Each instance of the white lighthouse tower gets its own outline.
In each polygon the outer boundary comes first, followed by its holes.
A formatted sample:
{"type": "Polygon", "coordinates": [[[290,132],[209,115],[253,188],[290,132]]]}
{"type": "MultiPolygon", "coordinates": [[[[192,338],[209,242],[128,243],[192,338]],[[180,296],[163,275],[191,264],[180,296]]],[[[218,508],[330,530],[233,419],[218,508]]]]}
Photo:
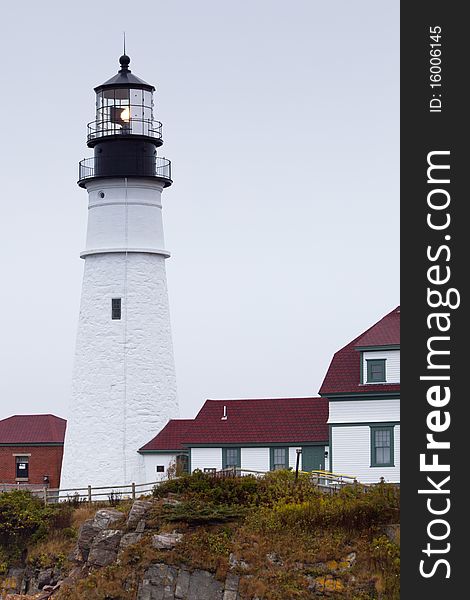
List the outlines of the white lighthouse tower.
{"type": "Polygon", "coordinates": [[[165,264],[168,253],[165,249],[162,219],[162,190],[172,184],[170,160],[157,156],[157,150],[162,144],[162,124],[153,118],[153,87],[131,73],[129,56],[122,55],[118,74],[96,88],[96,120],[88,125],[87,146],[94,149],[94,157],[80,161],[78,184],[88,192],[88,222],[86,248],[81,254],[85,263],[73,377],[72,396],[65,443],[61,488],[76,488],[88,485],[105,486],[145,482],[143,459],[137,451],[163,427],[170,418],[178,417],[178,409],[165,264]]]}

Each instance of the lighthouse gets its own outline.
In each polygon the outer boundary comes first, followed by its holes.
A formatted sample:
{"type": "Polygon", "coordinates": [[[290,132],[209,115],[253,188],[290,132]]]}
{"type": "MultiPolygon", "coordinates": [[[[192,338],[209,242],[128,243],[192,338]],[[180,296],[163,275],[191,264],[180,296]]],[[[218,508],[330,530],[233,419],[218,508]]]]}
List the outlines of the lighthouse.
{"type": "Polygon", "coordinates": [[[71,402],[64,451],[61,488],[122,485],[145,482],[143,458],[137,451],[171,419],[178,416],[178,408],[165,263],[169,255],[165,248],[162,217],[162,191],[172,184],[170,161],[158,154],[163,143],[161,123],[154,119],[154,87],[133,74],[129,68],[130,58],[125,54],[119,58],[120,68],[115,76],[96,88],[96,118],[88,126],[87,144],[94,155],[79,162],[79,185],[88,192],[88,219],[86,245],[80,256],[85,260],[73,375],[71,402]]]}

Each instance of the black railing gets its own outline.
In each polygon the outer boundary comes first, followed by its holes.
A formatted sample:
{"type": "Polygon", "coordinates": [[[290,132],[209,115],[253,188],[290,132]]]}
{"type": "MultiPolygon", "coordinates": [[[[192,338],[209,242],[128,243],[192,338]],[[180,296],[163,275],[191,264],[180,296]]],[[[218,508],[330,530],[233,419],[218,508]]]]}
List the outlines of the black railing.
{"type": "Polygon", "coordinates": [[[110,121],[94,121],[88,124],[88,130],[87,141],[89,142],[104,137],[110,136],[137,135],[148,137],[158,140],[162,139],[162,123],[158,121],[132,118],[129,121],[121,125],[110,121]]]}
{"type": "Polygon", "coordinates": [[[105,157],[97,156],[81,160],[79,164],[79,182],[95,177],[153,177],[165,180],[165,186],[171,185],[171,161],[163,157],[151,156],[143,156],[137,155],[132,159],[126,160],[125,167],[122,164],[114,166],[115,162],[109,160],[105,157]]]}

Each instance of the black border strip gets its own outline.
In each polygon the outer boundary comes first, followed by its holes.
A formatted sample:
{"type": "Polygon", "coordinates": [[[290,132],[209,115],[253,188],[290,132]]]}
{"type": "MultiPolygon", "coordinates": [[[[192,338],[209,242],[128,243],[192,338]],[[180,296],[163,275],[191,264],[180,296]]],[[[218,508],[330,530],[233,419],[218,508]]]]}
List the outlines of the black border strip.
{"type": "Polygon", "coordinates": [[[402,599],[424,598],[428,600],[465,597],[467,567],[464,549],[468,530],[468,477],[464,461],[469,454],[465,442],[470,437],[465,417],[468,392],[463,387],[467,369],[468,293],[468,261],[466,208],[469,193],[465,189],[468,166],[467,133],[469,129],[466,89],[468,76],[468,24],[463,14],[465,3],[428,1],[401,3],[401,270],[402,277],[401,343],[402,501],[402,599]],[[435,460],[450,467],[450,471],[427,471],[420,468],[420,454],[425,454],[424,464],[435,460]],[[426,447],[429,433],[434,433],[434,439],[450,443],[450,449],[433,450],[426,447]],[[460,296],[460,307],[430,306],[439,303],[439,292],[455,306],[460,296]],[[428,317],[433,313],[441,313],[440,326],[449,325],[448,332],[438,331],[438,317],[428,317]],[[436,168],[427,173],[429,162],[451,166],[448,170],[436,168]],[[450,353],[431,356],[427,344],[450,353]],[[427,221],[439,225],[447,222],[447,213],[450,219],[448,226],[442,229],[432,228],[427,221]],[[430,207],[428,203],[446,205],[447,193],[451,201],[442,210],[430,207]],[[450,377],[449,381],[419,378],[437,375],[450,377]],[[445,394],[445,387],[449,388],[451,400],[438,402],[445,394]],[[437,434],[431,430],[441,424],[444,430],[437,434]],[[450,281],[437,283],[429,279],[444,279],[448,276],[450,281]],[[430,28],[439,33],[432,40],[430,28]],[[430,510],[443,511],[441,515],[431,514],[430,510]],[[434,395],[427,390],[437,385],[434,395]],[[429,84],[441,82],[434,88],[429,84]]]}

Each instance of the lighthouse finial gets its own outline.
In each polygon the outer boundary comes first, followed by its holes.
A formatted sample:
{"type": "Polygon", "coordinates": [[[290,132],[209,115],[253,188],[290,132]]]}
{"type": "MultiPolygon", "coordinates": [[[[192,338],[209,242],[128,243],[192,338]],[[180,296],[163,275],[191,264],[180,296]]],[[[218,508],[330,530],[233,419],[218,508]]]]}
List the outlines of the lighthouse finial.
{"type": "Polygon", "coordinates": [[[130,60],[129,56],[127,56],[126,51],[126,34],[124,30],[123,32],[123,54],[120,58],[119,60],[121,67],[120,72],[129,71],[131,70],[129,68],[130,60]]]}

